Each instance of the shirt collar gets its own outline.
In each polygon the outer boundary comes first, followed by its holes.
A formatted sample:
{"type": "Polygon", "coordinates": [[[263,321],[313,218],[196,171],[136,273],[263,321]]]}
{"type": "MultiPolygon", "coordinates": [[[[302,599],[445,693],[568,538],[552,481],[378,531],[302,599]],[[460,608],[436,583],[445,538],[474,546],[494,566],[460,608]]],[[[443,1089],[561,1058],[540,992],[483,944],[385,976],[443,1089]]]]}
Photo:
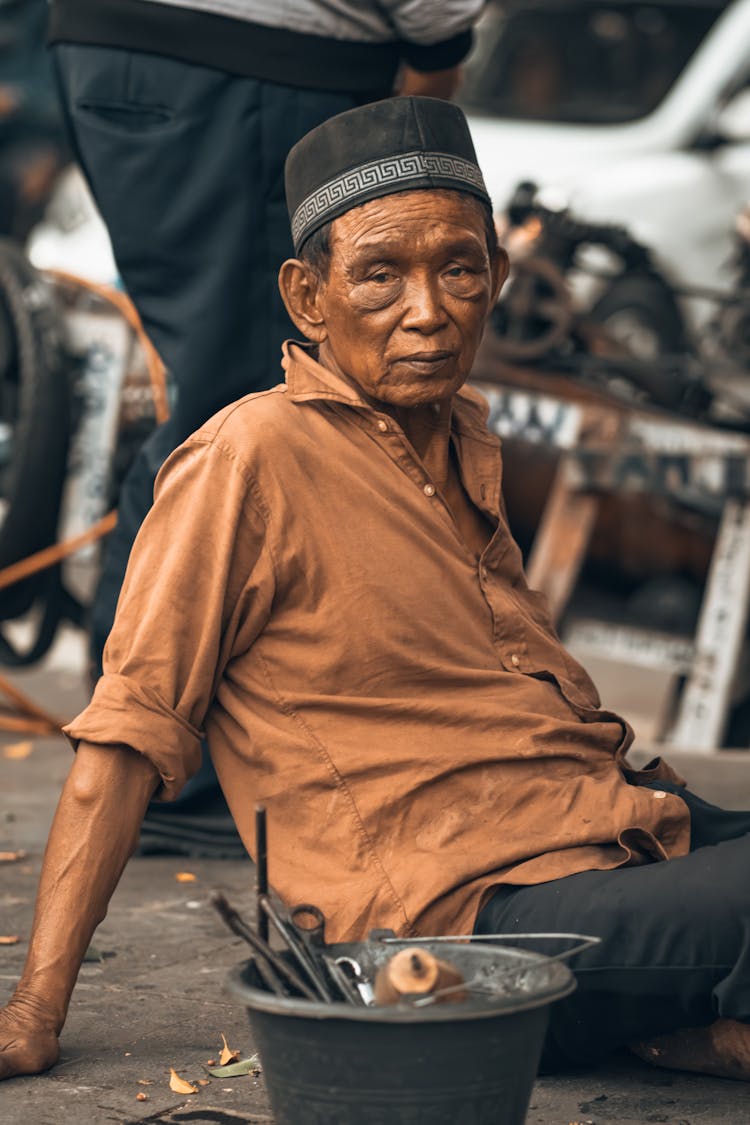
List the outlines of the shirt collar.
{"type": "Polygon", "coordinates": [[[287,339],[282,347],[282,366],[284,370],[289,397],[295,402],[304,402],[318,400],[332,400],[367,409],[371,409],[354,384],[320,364],[315,357],[315,345],[287,339]]]}
{"type": "MultiPolygon", "coordinates": [[[[287,339],[282,348],[282,365],[285,375],[288,395],[293,402],[306,402],[320,400],[333,401],[356,407],[372,414],[378,413],[362,396],[355,384],[320,364],[315,357],[315,345],[287,339]]],[[[470,436],[493,441],[486,424],[489,408],[483,396],[472,388],[465,386],[455,396],[453,410],[453,428],[470,436]]]]}

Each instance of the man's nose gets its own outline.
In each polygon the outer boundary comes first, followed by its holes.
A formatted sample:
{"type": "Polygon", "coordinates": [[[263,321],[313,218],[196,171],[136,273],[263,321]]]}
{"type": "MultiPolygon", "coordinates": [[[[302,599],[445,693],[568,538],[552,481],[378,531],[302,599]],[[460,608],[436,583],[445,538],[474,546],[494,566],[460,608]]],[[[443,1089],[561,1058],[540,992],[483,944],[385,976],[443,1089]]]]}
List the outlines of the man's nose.
{"type": "Polygon", "coordinates": [[[447,317],[442,301],[442,297],[437,279],[423,276],[408,281],[404,293],[404,313],[402,319],[402,327],[429,334],[434,332],[445,325],[447,317]]]}

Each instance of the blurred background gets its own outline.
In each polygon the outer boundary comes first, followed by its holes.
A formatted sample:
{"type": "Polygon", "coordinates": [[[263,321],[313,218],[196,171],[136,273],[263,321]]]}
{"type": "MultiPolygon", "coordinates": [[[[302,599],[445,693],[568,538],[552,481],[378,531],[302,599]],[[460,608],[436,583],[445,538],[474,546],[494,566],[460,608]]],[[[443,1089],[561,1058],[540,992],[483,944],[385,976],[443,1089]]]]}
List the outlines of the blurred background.
{"type": "MultiPolygon", "coordinates": [[[[632,0],[507,0],[485,6],[456,99],[465,108],[512,269],[479,355],[473,378],[489,399],[491,427],[504,439],[504,489],[511,525],[527,556],[530,583],[545,591],[562,637],[592,672],[607,705],[629,715],[644,745],[664,744],[714,761],[731,749],[734,762],[750,749],[750,685],[747,638],[750,555],[750,0],[632,0]]],[[[155,360],[127,309],[109,238],[66,142],[45,38],[46,0],[0,0],[0,665],[14,669],[14,684],[72,714],[66,695],[75,676],[85,695],[88,612],[100,564],[100,539],[42,569],[8,570],[39,551],[83,535],[117,505],[119,486],[138,448],[155,427],[163,388],[155,360]]]]}

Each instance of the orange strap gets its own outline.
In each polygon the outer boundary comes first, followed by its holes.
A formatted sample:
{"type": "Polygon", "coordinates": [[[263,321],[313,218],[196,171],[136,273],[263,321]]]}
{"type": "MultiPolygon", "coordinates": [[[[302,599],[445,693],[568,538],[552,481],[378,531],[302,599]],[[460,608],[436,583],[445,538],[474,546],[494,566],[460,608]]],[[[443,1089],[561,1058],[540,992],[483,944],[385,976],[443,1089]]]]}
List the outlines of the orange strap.
{"type": "Polygon", "coordinates": [[[40,707],[11,683],[6,677],[0,676],[0,690],[9,699],[13,706],[9,711],[0,712],[0,730],[30,734],[46,735],[59,732],[62,722],[40,707]]]}
{"type": "Polygon", "coordinates": [[[117,521],[117,511],[112,510],[84,532],[59,544],[54,544],[0,570],[0,591],[52,566],[73,554],[88,544],[104,536],[113,530],[117,521]]]}
{"type": "MultiPolygon", "coordinates": [[[[168,419],[169,413],[165,366],[144,330],[135,306],[126,294],[109,286],[101,285],[62,271],[47,269],[46,274],[54,280],[90,291],[115,307],[133,329],[144,352],[148,370],[156,420],[159,425],[168,419]]],[[[61,543],[49,546],[0,570],[0,591],[52,566],[75,553],[83,547],[107,535],[117,524],[117,512],[112,510],[84,532],[61,543]]],[[[4,676],[0,676],[0,690],[14,705],[10,711],[0,712],[0,730],[37,734],[48,734],[60,731],[61,721],[39,707],[4,676]]]]}
{"type": "Polygon", "coordinates": [[[147,364],[157,424],[161,424],[169,418],[169,410],[166,380],[166,370],[164,364],[143,328],[139,315],[131,300],[125,293],[110,286],[93,282],[61,270],[46,270],[42,271],[53,280],[92,292],[115,307],[133,329],[143,349],[147,364]]]}

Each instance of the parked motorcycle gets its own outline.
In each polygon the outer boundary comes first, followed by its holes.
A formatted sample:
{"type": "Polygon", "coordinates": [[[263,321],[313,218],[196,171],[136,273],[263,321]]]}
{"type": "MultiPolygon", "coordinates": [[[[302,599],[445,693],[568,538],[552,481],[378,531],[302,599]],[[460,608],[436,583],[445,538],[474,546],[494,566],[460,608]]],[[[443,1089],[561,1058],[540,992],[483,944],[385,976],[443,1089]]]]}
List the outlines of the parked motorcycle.
{"type": "Polygon", "coordinates": [[[536,185],[525,181],[517,186],[502,218],[499,232],[511,255],[512,275],[494,313],[494,324],[501,338],[501,350],[510,361],[554,361],[560,356],[584,353],[625,355],[643,360],[688,351],[688,333],[672,288],[659,271],[649,251],[622,227],[584,222],[565,209],[557,211],[543,204],[536,185]],[[597,283],[595,299],[588,306],[575,299],[572,277],[578,273],[597,283]]]}
{"type": "Polygon", "coordinates": [[[750,428],[750,204],[737,216],[734,256],[728,264],[730,287],[721,291],[698,286],[673,288],[660,273],[649,251],[622,228],[583,222],[566,210],[556,211],[542,204],[535,184],[519,184],[500,223],[500,235],[512,258],[512,276],[493,313],[493,353],[504,362],[526,363],[568,375],[622,400],[656,406],[688,417],[747,432],[750,428]],[[679,304],[689,300],[707,301],[715,308],[698,340],[691,340],[679,304]],[[594,285],[594,299],[587,303],[581,296],[582,278],[594,285]]]}

